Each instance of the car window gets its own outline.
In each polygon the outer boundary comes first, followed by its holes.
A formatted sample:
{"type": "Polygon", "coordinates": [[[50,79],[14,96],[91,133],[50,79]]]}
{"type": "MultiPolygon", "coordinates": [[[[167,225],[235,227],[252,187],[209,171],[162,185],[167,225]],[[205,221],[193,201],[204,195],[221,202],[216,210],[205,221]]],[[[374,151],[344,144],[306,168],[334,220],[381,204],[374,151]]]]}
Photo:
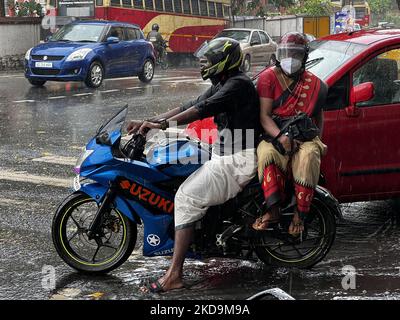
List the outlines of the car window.
{"type": "Polygon", "coordinates": [[[52,36],[51,41],[62,41],[85,42],[98,42],[104,30],[104,25],[90,24],[84,24],[86,23],[78,24],[73,24],[73,23],[64,26],[60,29],[52,36]]]}
{"type": "Polygon", "coordinates": [[[137,39],[137,35],[134,28],[125,28],[125,40],[130,41],[132,40],[136,40],[137,39]]]}
{"type": "Polygon", "coordinates": [[[251,38],[251,43],[254,43],[261,44],[261,40],[259,35],[257,31],[254,31],[251,38]]]}
{"type": "Polygon", "coordinates": [[[143,34],[139,29],[135,29],[135,31],[137,39],[143,39],[144,38],[143,34]]]}
{"type": "Polygon", "coordinates": [[[349,75],[348,73],[330,87],[329,88],[325,104],[324,105],[323,110],[326,111],[342,109],[348,106],[349,79],[349,75]]]}
{"type": "Polygon", "coordinates": [[[261,38],[261,43],[263,44],[267,44],[269,43],[269,39],[267,35],[263,32],[260,31],[259,33],[261,38]]]}
{"type": "Polygon", "coordinates": [[[111,27],[108,37],[116,37],[121,41],[125,40],[124,39],[124,35],[123,28],[121,27],[111,27]]]}
{"type": "Polygon", "coordinates": [[[250,35],[250,31],[238,30],[224,30],[220,32],[215,38],[226,37],[231,38],[238,41],[242,43],[247,43],[249,40],[250,35]]]}
{"type": "Polygon", "coordinates": [[[374,85],[374,96],[371,100],[359,103],[356,105],[361,107],[366,106],[399,103],[400,101],[400,82],[399,78],[400,68],[400,49],[395,49],[393,50],[387,51],[373,58],[356,70],[353,74],[353,86],[367,82],[372,82],[374,85]]]}
{"type": "Polygon", "coordinates": [[[309,62],[315,61],[314,63],[310,63],[307,69],[323,80],[327,79],[332,73],[343,65],[343,64],[368,46],[349,42],[329,40],[315,40],[309,44],[310,46],[310,51],[308,59],[309,62]]]}

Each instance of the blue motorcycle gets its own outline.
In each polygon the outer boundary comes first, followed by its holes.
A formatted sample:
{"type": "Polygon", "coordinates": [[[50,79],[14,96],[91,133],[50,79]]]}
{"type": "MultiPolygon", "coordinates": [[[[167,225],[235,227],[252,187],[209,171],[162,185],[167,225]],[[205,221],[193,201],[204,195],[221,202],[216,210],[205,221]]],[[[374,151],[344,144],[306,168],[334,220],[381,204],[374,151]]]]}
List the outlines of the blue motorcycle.
{"type": "MultiPolygon", "coordinates": [[[[138,134],[128,141],[122,138],[122,129],[128,110],[126,106],[110,120],[100,127],[95,136],[89,142],[79,158],[75,168],[74,192],[62,202],[55,214],[52,225],[53,242],[60,257],[75,270],[88,273],[104,273],[115,269],[128,259],[137,243],[138,225],[143,225],[143,256],[172,255],[174,243],[174,195],[182,182],[210,157],[210,146],[190,137],[167,138],[145,148],[145,138],[138,134]]],[[[236,197],[222,205],[211,207],[203,219],[195,225],[195,238],[187,256],[198,258],[213,256],[252,259],[256,256],[266,264],[282,266],[308,268],[322,260],[328,252],[334,240],[336,229],[335,216],[340,217],[338,202],[325,188],[317,187],[311,209],[305,220],[305,229],[301,237],[294,237],[287,233],[293,214],[294,203],[283,205],[280,223],[272,224],[267,231],[252,231],[251,223],[265,211],[265,203],[257,177],[236,197]]]]}

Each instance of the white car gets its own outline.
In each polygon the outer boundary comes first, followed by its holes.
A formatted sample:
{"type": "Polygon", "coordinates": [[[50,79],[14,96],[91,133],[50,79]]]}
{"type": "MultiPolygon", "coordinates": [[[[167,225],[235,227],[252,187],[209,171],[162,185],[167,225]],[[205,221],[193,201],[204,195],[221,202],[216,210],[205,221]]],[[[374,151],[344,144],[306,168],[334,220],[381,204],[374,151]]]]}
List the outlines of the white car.
{"type": "Polygon", "coordinates": [[[248,72],[252,66],[267,66],[275,61],[275,55],[277,48],[277,44],[272,39],[268,33],[262,30],[257,29],[235,28],[228,29],[224,29],[213,38],[226,37],[231,38],[236,40],[240,43],[244,56],[242,67],[243,72],[248,72]]]}

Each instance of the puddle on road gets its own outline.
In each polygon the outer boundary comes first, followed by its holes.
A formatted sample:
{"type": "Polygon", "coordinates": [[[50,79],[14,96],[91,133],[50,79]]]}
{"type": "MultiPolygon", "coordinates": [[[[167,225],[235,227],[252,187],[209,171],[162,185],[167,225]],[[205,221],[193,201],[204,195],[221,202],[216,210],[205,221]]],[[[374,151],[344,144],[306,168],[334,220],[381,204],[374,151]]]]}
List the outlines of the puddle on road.
{"type": "Polygon", "coordinates": [[[161,295],[145,294],[138,290],[142,285],[163,275],[170,263],[170,257],[158,257],[150,258],[141,256],[141,248],[139,242],[133,255],[119,268],[107,275],[94,277],[80,274],[75,272],[61,261],[51,249],[50,240],[45,232],[41,237],[28,230],[1,232],[2,243],[7,245],[9,252],[3,256],[8,258],[3,275],[5,281],[0,287],[3,298],[14,299],[74,299],[87,300],[130,299],[245,299],[263,290],[274,288],[280,288],[296,299],[400,299],[400,264],[397,258],[400,251],[400,228],[391,224],[390,206],[385,202],[344,205],[344,221],[339,223],[336,241],[327,257],[311,270],[303,270],[269,267],[260,262],[217,258],[198,260],[188,259],[185,265],[184,280],[191,287],[186,290],[166,293],[161,295]],[[45,264],[56,265],[56,289],[48,292],[39,287],[42,279],[41,267],[45,264]],[[353,266],[355,270],[355,289],[343,289],[343,266],[353,266]],[[8,269],[13,265],[16,256],[25,263],[13,271],[8,269]],[[32,235],[36,240],[32,241],[32,235]]]}

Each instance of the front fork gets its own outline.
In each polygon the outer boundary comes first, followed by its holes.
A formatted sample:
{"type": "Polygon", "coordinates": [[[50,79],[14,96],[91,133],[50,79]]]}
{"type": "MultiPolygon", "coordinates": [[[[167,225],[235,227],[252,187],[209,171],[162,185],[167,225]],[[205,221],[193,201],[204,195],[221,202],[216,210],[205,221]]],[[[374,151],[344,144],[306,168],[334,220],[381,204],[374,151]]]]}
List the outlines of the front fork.
{"type": "Polygon", "coordinates": [[[115,184],[111,183],[110,182],[110,186],[104,197],[103,201],[98,209],[94,218],[89,227],[89,229],[87,233],[89,241],[97,237],[101,236],[100,231],[101,233],[101,227],[104,221],[105,214],[110,208],[115,198],[116,194],[116,188],[115,184]]]}

